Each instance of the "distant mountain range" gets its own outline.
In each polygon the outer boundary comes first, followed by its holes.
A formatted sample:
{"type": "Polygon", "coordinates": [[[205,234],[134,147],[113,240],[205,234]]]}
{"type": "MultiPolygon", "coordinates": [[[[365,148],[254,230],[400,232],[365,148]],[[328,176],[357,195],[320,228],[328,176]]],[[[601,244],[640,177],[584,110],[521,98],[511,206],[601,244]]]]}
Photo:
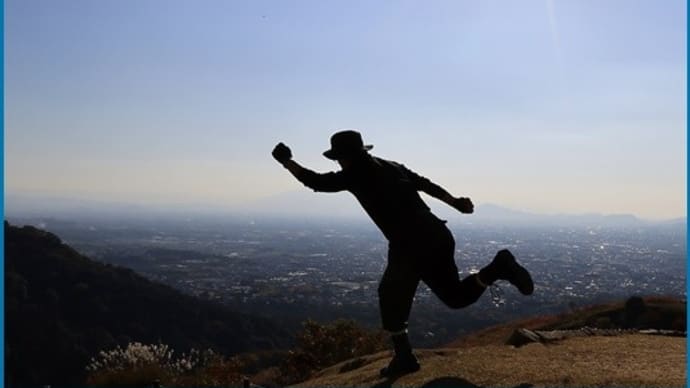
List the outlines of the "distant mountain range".
{"type": "Polygon", "coordinates": [[[81,383],[87,362],[100,351],[137,342],[152,344],[164,343],[179,352],[211,348],[226,355],[263,349],[286,348],[291,342],[291,335],[276,322],[228,310],[224,306],[185,295],[167,286],[150,281],[131,270],[94,261],[78,253],[53,234],[28,226],[22,228],[11,226],[6,222],[4,227],[5,239],[5,325],[5,384],[18,386],[55,385],[72,385],[81,383]]]}
{"type": "MultiPolygon", "coordinates": [[[[661,221],[651,221],[642,219],[630,214],[601,214],[597,213],[577,214],[542,214],[512,209],[495,204],[487,203],[481,203],[475,204],[475,212],[471,215],[463,215],[440,201],[424,196],[425,201],[437,216],[444,219],[458,222],[469,223],[539,224],[610,226],[630,226],[650,224],[686,224],[686,218],[679,218],[661,221]]],[[[247,203],[244,211],[262,214],[287,216],[337,217],[367,219],[366,215],[352,195],[348,193],[320,194],[316,195],[308,190],[285,193],[247,203]]]]}
{"type": "MultiPolygon", "coordinates": [[[[368,221],[368,218],[353,196],[348,193],[315,194],[307,189],[283,193],[246,202],[242,206],[228,207],[183,204],[177,205],[151,205],[37,196],[9,194],[5,195],[5,211],[8,216],[15,217],[110,218],[116,219],[145,217],[150,216],[172,218],[183,216],[198,217],[227,217],[240,216],[249,218],[258,217],[333,219],[368,221]]],[[[684,217],[659,221],[645,220],[631,214],[601,214],[597,213],[577,214],[544,214],[512,209],[492,203],[477,203],[473,215],[463,215],[441,202],[430,198],[427,203],[435,214],[441,218],[455,222],[476,223],[529,224],[611,226],[676,225],[686,224],[688,220],[684,217]]]]}
{"type": "Polygon", "coordinates": [[[478,222],[499,222],[541,224],[576,225],[605,226],[636,226],[654,224],[686,224],[686,218],[680,218],[661,221],[651,221],[642,219],[630,214],[601,214],[597,213],[575,214],[546,214],[532,213],[524,211],[515,210],[493,204],[483,204],[478,206],[474,215],[478,220],[478,222]]]}

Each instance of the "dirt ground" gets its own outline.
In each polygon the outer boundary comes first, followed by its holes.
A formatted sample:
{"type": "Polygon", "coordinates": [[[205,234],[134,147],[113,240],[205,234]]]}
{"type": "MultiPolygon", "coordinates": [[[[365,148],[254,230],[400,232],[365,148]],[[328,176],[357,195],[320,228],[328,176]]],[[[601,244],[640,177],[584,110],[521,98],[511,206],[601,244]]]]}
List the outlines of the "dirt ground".
{"type": "Polygon", "coordinates": [[[549,344],[534,343],[518,348],[505,345],[492,345],[415,351],[422,365],[421,371],[394,379],[380,379],[377,372],[388,363],[390,352],[384,352],[342,363],[322,371],[314,378],[297,386],[304,387],[529,387],[686,387],[686,338],[630,334],[610,337],[601,336],[573,338],[549,344]]]}

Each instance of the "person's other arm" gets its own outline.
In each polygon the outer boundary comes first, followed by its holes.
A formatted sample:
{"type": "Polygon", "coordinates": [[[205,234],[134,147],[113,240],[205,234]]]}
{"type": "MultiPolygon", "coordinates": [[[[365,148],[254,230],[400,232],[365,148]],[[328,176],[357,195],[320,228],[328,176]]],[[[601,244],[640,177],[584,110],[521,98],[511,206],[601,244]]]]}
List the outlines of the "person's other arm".
{"type": "Polygon", "coordinates": [[[401,165],[414,184],[418,191],[422,191],[433,197],[442,201],[461,212],[469,214],[473,213],[474,207],[470,198],[464,197],[455,197],[442,187],[426,178],[410,170],[403,165],[401,165]]]}
{"type": "Polygon", "coordinates": [[[342,173],[331,172],[323,174],[317,173],[309,169],[302,166],[292,159],[292,154],[290,148],[280,142],[274,149],[272,153],[273,157],[281,164],[298,180],[306,186],[316,191],[325,192],[338,192],[346,189],[346,183],[342,173]]]}

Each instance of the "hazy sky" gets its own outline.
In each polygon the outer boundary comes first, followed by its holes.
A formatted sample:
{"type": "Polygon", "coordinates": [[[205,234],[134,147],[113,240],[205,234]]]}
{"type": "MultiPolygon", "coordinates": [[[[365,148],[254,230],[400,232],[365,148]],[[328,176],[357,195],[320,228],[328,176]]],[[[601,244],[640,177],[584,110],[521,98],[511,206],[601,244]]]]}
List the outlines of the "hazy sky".
{"type": "Polygon", "coordinates": [[[306,1],[44,0],[5,0],[5,183],[7,192],[142,203],[188,203],[241,206],[244,202],[304,188],[270,158],[270,151],[279,140],[290,145],[297,160],[319,171],[335,170],[337,165],[321,156],[334,130],[357,127],[378,156],[398,160],[458,195],[471,196],[476,203],[494,203],[518,209],[545,212],[631,213],[651,219],[686,215],[686,3],[681,0],[598,0],[306,1]]]}

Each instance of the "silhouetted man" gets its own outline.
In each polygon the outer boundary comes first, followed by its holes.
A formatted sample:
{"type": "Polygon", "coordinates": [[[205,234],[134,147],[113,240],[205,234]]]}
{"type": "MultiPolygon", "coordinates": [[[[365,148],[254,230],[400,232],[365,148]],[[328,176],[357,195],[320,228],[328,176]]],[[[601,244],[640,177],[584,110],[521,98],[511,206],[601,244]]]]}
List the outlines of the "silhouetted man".
{"type": "Polygon", "coordinates": [[[524,296],[533,293],[533,283],[528,271],[517,263],[513,255],[507,250],[501,250],[488,265],[475,274],[460,280],[454,258],[455,240],[443,221],[437,218],[419,196],[418,192],[422,191],[467,214],[473,213],[473,204],[469,198],[455,198],[443,188],[400,164],[373,156],[368,153],[374,146],[364,145],[360,133],[349,130],[336,133],[331,137],[331,148],[323,153],[325,157],[337,161],[341,167],[340,171],[321,174],[303,167],[292,159],[291,150],[281,142],[272,151],[273,157],[292,173],[304,185],[316,191],[325,192],[349,191],[355,196],[367,213],[389,241],[388,262],[378,289],[380,309],[383,328],[391,334],[395,355],[387,367],[381,370],[381,375],[387,377],[417,371],[420,367],[409,342],[407,334],[407,322],[418,283],[422,280],[448,307],[456,309],[465,307],[477,301],[488,285],[500,279],[510,281],[524,296]]]}

